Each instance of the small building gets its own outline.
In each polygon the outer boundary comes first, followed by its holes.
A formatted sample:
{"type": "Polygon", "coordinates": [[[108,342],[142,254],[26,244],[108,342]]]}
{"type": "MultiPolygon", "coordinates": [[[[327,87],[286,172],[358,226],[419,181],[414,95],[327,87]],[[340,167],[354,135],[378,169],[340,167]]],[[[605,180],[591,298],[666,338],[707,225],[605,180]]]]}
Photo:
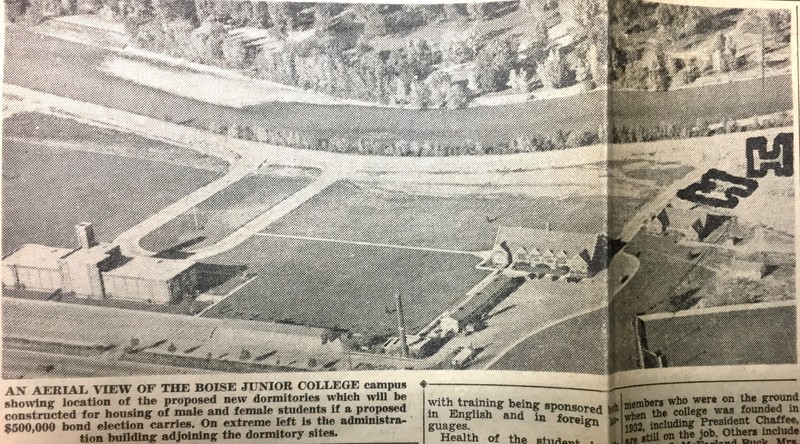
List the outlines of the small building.
{"type": "Polygon", "coordinates": [[[737,279],[760,280],[764,274],[766,268],[764,262],[746,260],[733,258],[726,271],[731,278],[737,279]]]}
{"type": "Polygon", "coordinates": [[[467,366],[474,358],[477,354],[476,350],[470,347],[465,347],[453,356],[451,363],[454,368],[463,368],[467,366]]]}
{"type": "Polygon", "coordinates": [[[652,217],[647,226],[647,231],[654,234],[677,234],[693,241],[715,243],[720,241],[725,233],[736,226],[736,218],[730,215],[724,214],[712,213],[698,206],[689,209],[679,208],[668,203],[659,213],[652,217]]]}
{"type": "Polygon", "coordinates": [[[442,335],[457,334],[468,326],[482,321],[484,317],[496,306],[524,283],[525,278],[507,276],[499,273],[497,276],[455,309],[441,318],[439,326],[442,335]]]}
{"type": "Polygon", "coordinates": [[[103,273],[107,297],[112,298],[132,300],[153,303],[179,303],[185,298],[196,294],[198,286],[197,272],[195,262],[187,260],[179,260],[161,259],[149,257],[134,257],[132,260],[113,270],[103,273]]]}
{"type": "Polygon", "coordinates": [[[59,260],[71,253],[74,249],[52,247],[35,244],[26,244],[3,258],[2,265],[2,286],[46,292],[51,292],[62,288],[62,273],[59,260]]]}

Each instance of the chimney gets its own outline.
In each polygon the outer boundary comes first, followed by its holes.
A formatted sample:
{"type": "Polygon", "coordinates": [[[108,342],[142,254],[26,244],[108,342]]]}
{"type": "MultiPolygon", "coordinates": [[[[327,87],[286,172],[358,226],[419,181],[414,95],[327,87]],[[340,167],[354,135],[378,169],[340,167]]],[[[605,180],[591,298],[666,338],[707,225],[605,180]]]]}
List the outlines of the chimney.
{"type": "Polygon", "coordinates": [[[99,244],[96,241],[93,228],[92,223],[88,222],[81,222],[75,226],[76,233],[80,247],[84,249],[88,249],[99,244]]]}
{"type": "Polygon", "coordinates": [[[406,336],[405,321],[403,311],[402,299],[399,291],[396,295],[396,304],[398,323],[398,329],[401,342],[402,352],[402,357],[409,357],[409,349],[407,340],[406,336]]]}

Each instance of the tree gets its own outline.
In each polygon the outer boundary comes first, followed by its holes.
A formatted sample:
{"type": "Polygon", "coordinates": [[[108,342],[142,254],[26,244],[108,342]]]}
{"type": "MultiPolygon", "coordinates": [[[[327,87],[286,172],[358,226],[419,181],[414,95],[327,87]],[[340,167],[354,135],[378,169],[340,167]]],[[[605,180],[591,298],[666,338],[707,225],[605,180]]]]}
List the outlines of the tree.
{"type": "Polygon", "coordinates": [[[191,43],[194,49],[195,58],[199,63],[216,64],[221,62],[224,56],[222,48],[222,44],[227,34],[222,24],[218,22],[211,22],[194,30],[191,34],[191,43]]]}
{"type": "Polygon", "coordinates": [[[436,71],[428,77],[427,81],[429,86],[431,107],[441,108],[447,105],[447,97],[452,81],[451,77],[448,73],[441,71],[436,71]]]}
{"type": "Polygon", "coordinates": [[[414,108],[423,109],[430,103],[431,93],[428,87],[423,82],[416,78],[411,84],[408,99],[409,104],[414,108]]]}
{"type": "Polygon", "coordinates": [[[192,21],[197,20],[197,16],[194,0],[153,0],[153,6],[156,14],[160,19],[164,23],[172,22],[181,19],[192,21]]]}
{"type": "Polygon", "coordinates": [[[720,73],[726,73],[736,68],[736,48],[735,44],[731,38],[726,36],[723,32],[720,32],[715,41],[715,45],[712,57],[712,65],[715,72],[720,73]]]}
{"type": "Polygon", "coordinates": [[[602,44],[593,43],[588,46],[586,57],[589,69],[592,79],[597,86],[606,85],[608,81],[608,59],[607,57],[608,53],[606,45],[602,44]]]}
{"type": "Polygon", "coordinates": [[[318,30],[323,30],[327,28],[330,24],[332,18],[337,11],[337,5],[329,3],[317,3],[314,8],[314,28],[318,30]]]}
{"type": "Polygon", "coordinates": [[[648,69],[647,86],[649,90],[658,91],[664,91],[670,88],[671,79],[666,64],[666,57],[662,48],[654,48],[648,69]]]}
{"type": "Polygon", "coordinates": [[[485,14],[484,3],[466,3],[466,9],[467,13],[470,20],[479,20],[484,18],[485,14]]]}
{"type": "Polygon", "coordinates": [[[463,6],[455,4],[443,4],[443,15],[445,19],[450,20],[462,20],[465,16],[466,12],[463,6]]]}
{"type": "Polygon", "coordinates": [[[268,2],[267,4],[270,20],[274,28],[280,33],[285,35],[294,28],[294,24],[295,14],[290,4],[285,2],[268,2]]]}
{"type": "Polygon", "coordinates": [[[364,36],[368,39],[375,37],[386,35],[388,31],[387,29],[386,18],[381,9],[381,5],[359,4],[354,7],[357,15],[364,21],[364,36]]]}
{"type": "Polygon", "coordinates": [[[566,64],[561,53],[560,48],[553,48],[550,52],[539,69],[539,76],[545,88],[555,89],[565,87],[567,69],[566,68],[566,64]]]}
{"type": "Polygon", "coordinates": [[[475,61],[475,69],[476,79],[479,89],[486,92],[495,91],[504,88],[508,83],[508,74],[513,67],[514,60],[510,42],[506,40],[493,40],[484,47],[478,54],[475,61]]]}
{"type": "Polygon", "coordinates": [[[466,107],[469,100],[466,90],[462,84],[458,83],[453,83],[450,87],[447,93],[447,107],[450,109],[458,109],[466,107]]]}
{"type": "Polygon", "coordinates": [[[439,48],[444,62],[451,65],[460,64],[474,59],[476,52],[477,36],[473,29],[462,33],[452,32],[446,33],[439,44],[439,48]]]}
{"type": "Polygon", "coordinates": [[[251,357],[251,352],[248,350],[243,348],[241,351],[239,358],[239,360],[244,361],[246,361],[250,359],[251,357]]]}
{"type": "Polygon", "coordinates": [[[517,71],[512,69],[509,73],[509,79],[508,86],[512,91],[517,92],[528,92],[529,88],[528,77],[528,73],[523,69],[517,71]]]}
{"type": "Polygon", "coordinates": [[[222,42],[221,49],[225,60],[228,66],[235,68],[243,68],[251,62],[248,56],[248,51],[242,39],[240,38],[227,38],[222,42]]]}
{"type": "Polygon", "coordinates": [[[432,72],[434,63],[434,56],[432,51],[426,40],[422,39],[409,39],[406,43],[406,47],[405,54],[408,67],[415,76],[421,78],[426,78],[432,72]]]}

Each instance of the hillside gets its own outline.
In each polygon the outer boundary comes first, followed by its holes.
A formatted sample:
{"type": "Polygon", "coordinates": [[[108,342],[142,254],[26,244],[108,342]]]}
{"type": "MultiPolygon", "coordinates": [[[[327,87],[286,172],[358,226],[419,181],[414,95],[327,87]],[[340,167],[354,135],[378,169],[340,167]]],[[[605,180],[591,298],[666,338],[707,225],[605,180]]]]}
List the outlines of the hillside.
{"type": "Polygon", "coordinates": [[[59,15],[95,13],[123,24],[132,46],[206,64],[237,70],[249,76],[356,101],[413,108],[461,108],[472,102],[494,105],[575,94],[608,84],[607,63],[611,59],[611,84],[615,89],[661,90],[755,78],[789,72],[789,12],[702,8],[646,3],[639,0],[616,0],[610,6],[600,0],[550,0],[542,2],[516,1],[479,4],[435,5],[383,5],[205,0],[173,0],[169,2],[89,0],[73,3],[50,0],[25,1],[7,0],[7,20],[34,23],[59,15]]]}

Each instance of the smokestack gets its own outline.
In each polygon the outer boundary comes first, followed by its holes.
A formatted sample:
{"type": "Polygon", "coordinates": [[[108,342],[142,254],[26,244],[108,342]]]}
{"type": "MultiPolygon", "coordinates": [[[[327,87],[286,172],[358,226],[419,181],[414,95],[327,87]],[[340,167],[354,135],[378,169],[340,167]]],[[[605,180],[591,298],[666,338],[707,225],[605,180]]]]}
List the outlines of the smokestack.
{"type": "Polygon", "coordinates": [[[398,327],[402,348],[402,357],[409,357],[409,349],[407,341],[405,327],[405,323],[403,311],[402,300],[399,291],[396,295],[396,302],[398,321],[398,327]]]}
{"type": "Polygon", "coordinates": [[[80,247],[84,249],[88,249],[94,246],[98,245],[94,233],[92,223],[88,222],[81,222],[75,226],[75,230],[80,247]]]}

